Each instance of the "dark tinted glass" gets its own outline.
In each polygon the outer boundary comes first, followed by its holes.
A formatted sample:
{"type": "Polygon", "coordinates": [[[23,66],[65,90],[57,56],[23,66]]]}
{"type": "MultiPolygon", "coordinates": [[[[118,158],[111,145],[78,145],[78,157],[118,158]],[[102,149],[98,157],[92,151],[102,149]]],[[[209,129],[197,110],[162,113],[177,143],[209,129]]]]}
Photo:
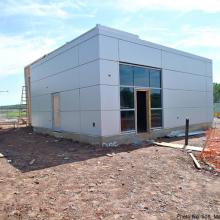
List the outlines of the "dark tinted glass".
{"type": "Polygon", "coordinates": [[[134,111],[121,111],[121,131],[124,131],[135,130],[135,120],[134,111]]]}
{"type": "Polygon", "coordinates": [[[150,73],[150,87],[160,88],[161,86],[161,74],[159,70],[152,70],[151,68],[150,73]]]}
{"type": "Polygon", "coordinates": [[[120,64],[120,85],[124,85],[133,86],[133,73],[132,66],[120,64]]]}
{"type": "Polygon", "coordinates": [[[134,108],[134,89],[132,88],[121,87],[120,90],[120,99],[121,109],[132,108],[134,108]]]}
{"type": "Polygon", "coordinates": [[[152,129],[154,127],[162,127],[162,110],[151,110],[151,125],[152,129]]]}
{"type": "Polygon", "coordinates": [[[159,89],[151,89],[151,108],[161,108],[161,90],[159,89]]]}
{"type": "Polygon", "coordinates": [[[149,70],[145,69],[147,68],[139,67],[133,67],[134,77],[134,85],[137,86],[145,87],[149,87],[149,70]]]}

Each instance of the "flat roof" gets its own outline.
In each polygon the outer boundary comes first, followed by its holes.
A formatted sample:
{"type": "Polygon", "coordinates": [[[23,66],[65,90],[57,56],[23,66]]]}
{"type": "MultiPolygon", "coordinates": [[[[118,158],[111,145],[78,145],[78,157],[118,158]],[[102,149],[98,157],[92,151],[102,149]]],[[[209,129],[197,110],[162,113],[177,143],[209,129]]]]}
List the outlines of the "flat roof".
{"type": "Polygon", "coordinates": [[[165,46],[140,39],[138,35],[112,28],[98,24],[95,27],[86,32],[63,45],[34,61],[30,64],[26,66],[28,66],[32,65],[39,61],[43,60],[48,57],[48,56],[52,58],[54,53],[60,50],[64,50],[69,48],[74,47],[86,40],[97,35],[102,35],[119,39],[145,46],[146,46],[164,51],[172,53],[177,54],[195,59],[197,59],[208,62],[212,63],[212,60],[207,58],[190,53],[165,46]]]}

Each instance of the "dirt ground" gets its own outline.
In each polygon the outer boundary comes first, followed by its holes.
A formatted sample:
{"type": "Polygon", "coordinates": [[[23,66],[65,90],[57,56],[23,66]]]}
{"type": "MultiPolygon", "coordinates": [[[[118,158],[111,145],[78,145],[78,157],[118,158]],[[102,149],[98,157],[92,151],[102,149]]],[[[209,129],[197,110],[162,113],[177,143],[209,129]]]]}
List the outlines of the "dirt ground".
{"type": "MultiPolygon", "coordinates": [[[[0,130],[0,151],[5,157],[0,159],[0,220],[15,219],[26,219],[30,220],[47,219],[60,220],[77,219],[141,219],[145,220],[168,219],[220,219],[220,175],[205,169],[200,171],[196,169],[190,156],[181,150],[145,145],[140,146],[132,145],[126,145],[115,148],[101,148],[32,133],[32,129],[25,128],[0,130]]],[[[201,136],[190,139],[190,144],[203,143],[205,137],[201,136]]]]}

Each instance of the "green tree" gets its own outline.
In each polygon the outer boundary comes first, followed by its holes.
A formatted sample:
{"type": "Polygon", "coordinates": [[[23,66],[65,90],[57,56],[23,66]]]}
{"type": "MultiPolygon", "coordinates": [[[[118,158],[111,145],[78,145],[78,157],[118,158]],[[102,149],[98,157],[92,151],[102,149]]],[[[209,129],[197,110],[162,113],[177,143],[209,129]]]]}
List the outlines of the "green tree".
{"type": "Polygon", "coordinates": [[[220,84],[216,83],[213,84],[213,89],[214,103],[219,102],[220,102],[220,84]]]}

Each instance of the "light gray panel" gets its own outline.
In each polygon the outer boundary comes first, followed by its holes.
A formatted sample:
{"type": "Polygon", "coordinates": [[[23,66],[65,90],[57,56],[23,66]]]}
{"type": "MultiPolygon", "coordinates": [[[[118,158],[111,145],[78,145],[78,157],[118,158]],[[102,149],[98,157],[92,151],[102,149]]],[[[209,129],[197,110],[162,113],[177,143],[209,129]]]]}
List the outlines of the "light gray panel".
{"type": "Polygon", "coordinates": [[[190,126],[192,124],[197,124],[207,122],[209,122],[208,118],[207,120],[207,109],[205,108],[168,108],[164,109],[164,128],[172,128],[185,125],[185,119],[188,118],[189,118],[190,122],[190,126]]]}
{"type": "Polygon", "coordinates": [[[102,136],[107,136],[116,135],[120,134],[120,111],[102,111],[101,114],[102,132],[102,136]]]}
{"type": "Polygon", "coordinates": [[[114,61],[100,60],[100,82],[101,84],[114,85],[119,85],[119,63],[114,61]]]}
{"type": "Polygon", "coordinates": [[[51,111],[52,107],[51,106],[51,95],[49,94],[45,95],[44,95],[33,97],[31,99],[31,111],[51,111]]]}
{"type": "Polygon", "coordinates": [[[79,65],[92,61],[96,59],[98,59],[99,55],[99,45],[98,36],[96,36],[84,42],[79,45],[79,65]]]}
{"type": "Polygon", "coordinates": [[[132,63],[145,65],[155,67],[161,67],[161,50],[156,49],[149,47],[133,43],[120,40],[119,41],[119,59],[120,61],[132,63]]]}
{"type": "Polygon", "coordinates": [[[32,126],[37,127],[50,128],[51,130],[52,126],[52,113],[50,112],[37,112],[33,111],[32,114],[32,126]]]}
{"type": "Polygon", "coordinates": [[[100,47],[100,51],[99,49],[100,55],[99,57],[102,59],[114,60],[118,60],[118,40],[115,38],[113,38],[105,36],[100,35],[99,37],[100,47]]]}
{"type": "Polygon", "coordinates": [[[46,94],[48,93],[47,84],[46,86],[45,81],[41,80],[39,81],[32,83],[34,82],[29,83],[31,84],[30,88],[31,92],[31,95],[32,97],[41,95],[46,94]]]}
{"type": "Polygon", "coordinates": [[[214,92],[211,91],[207,92],[207,104],[208,106],[206,107],[213,109],[213,93],[214,92]]]}
{"type": "Polygon", "coordinates": [[[213,73],[213,66],[212,62],[206,62],[206,66],[207,70],[206,69],[207,73],[207,76],[212,77],[213,73]]]}
{"type": "Polygon", "coordinates": [[[164,108],[170,108],[183,107],[181,108],[188,107],[200,107],[205,108],[206,106],[206,92],[195,91],[191,91],[177,90],[164,89],[163,92],[163,104],[164,108]]]}
{"type": "Polygon", "coordinates": [[[58,92],[61,91],[74,89],[79,88],[79,77],[76,69],[72,69],[67,71],[66,71],[62,73],[48,78],[47,81],[48,86],[48,90],[50,93],[54,92],[58,92]]]}
{"type": "Polygon", "coordinates": [[[79,93],[79,89],[76,89],[76,90],[61,92],[60,95],[60,107],[61,111],[78,111],[80,110],[80,106],[79,101],[80,103],[79,93]]]}
{"type": "Polygon", "coordinates": [[[81,111],[81,134],[97,135],[101,135],[101,111],[81,111]]]}
{"type": "Polygon", "coordinates": [[[87,110],[85,111],[92,110],[100,110],[101,106],[100,99],[100,86],[98,85],[99,86],[94,86],[80,89],[80,109],[83,110],[87,110]]]}
{"type": "Polygon", "coordinates": [[[39,60],[33,64],[31,65],[34,67],[48,60],[49,59],[54,58],[52,57],[56,56],[73,47],[75,47],[82,42],[87,40],[98,34],[98,29],[96,28],[94,28],[84,33],[78,37],[74,39],[69,42],[68,42],[57,49],[53,51],[47,55],[42,59],[39,60]]]}
{"type": "Polygon", "coordinates": [[[100,84],[99,64],[99,60],[96,60],[96,61],[85,64],[81,66],[77,67],[77,71],[79,76],[80,82],[80,88],[89,86],[96,85],[100,84]]]}
{"type": "MultiPolygon", "coordinates": [[[[208,108],[207,111],[207,121],[211,123],[213,122],[214,114],[214,112],[212,108],[208,108]]],[[[214,125],[215,127],[215,124],[214,125]]]]}
{"type": "Polygon", "coordinates": [[[39,80],[48,76],[51,74],[55,74],[56,73],[55,70],[50,64],[52,61],[50,62],[43,62],[43,63],[39,65],[34,68],[31,65],[30,70],[30,81],[32,82],[38,80],[39,80]]]}
{"type": "Polygon", "coordinates": [[[181,72],[166,70],[164,68],[163,73],[163,78],[162,76],[163,82],[163,88],[176,89],[189,90],[206,91],[206,83],[207,77],[198,75],[190,74],[185,73],[181,72]]]}
{"type": "Polygon", "coordinates": [[[49,93],[53,93],[62,91],[66,90],[70,90],[74,89],[79,88],[79,77],[76,69],[72,69],[62,73],[48,77],[39,81],[33,82],[31,84],[31,95],[34,96],[49,93]]]}
{"type": "Polygon", "coordinates": [[[69,49],[71,50],[66,50],[66,51],[56,56],[49,60],[34,68],[31,67],[31,81],[39,80],[40,79],[50,75],[55,74],[68,69],[71,68],[72,68],[78,65],[78,52],[77,47],[73,48],[69,49]]]}
{"type": "Polygon", "coordinates": [[[135,34],[131,33],[130,33],[116,29],[108,27],[101,25],[96,26],[98,27],[99,31],[100,34],[105,35],[111,36],[115,38],[119,38],[126,39],[131,41],[135,40],[139,40],[139,36],[135,34]]]}
{"type": "Polygon", "coordinates": [[[212,122],[213,120],[214,110],[213,97],[213,93],[212,91],[208,91],[207,94],[207,117],[208,121],[212,122]]]}
{"type": "Polygon", "coordinates": [[[207,91],[213,92],[211,91],[213,91],[213,82],[212,77],[206,77],[206,87],[207,91]]]}
{"type": "MultiPolygon", "coordinates": [[[[214,114],[213,108],[208,108],[207,111],[207,121],[211,123],[213,122],[214,114]]],[[[215,127],[215,124],[214,125],[215,127]]]]}
{"type": "Polygon", "coordinates": [[[80,112],[78,111],[71,111],[73,112],[69,111],[71,112],[61,112],[61,130],[67,131],[70,132],[74,132],[79,133],[80,131],[80,112]]]}
{"type": "Polygon", "coordinates": [[[172,53],[164,51],[162,53],[162,67],[166,69],[174,70],[184,72],[197,74],[207,76],[206,67],[206,62],[198,59],[195,59],[177,54],[172,53]]]}
{"type": "Polygon", "coordinates": [[[101,92],[101,109],[104,110],[119,110],[120,108],[120,88],[121,87],[117,86],[102,85],[100,86],[101,92]]]}

